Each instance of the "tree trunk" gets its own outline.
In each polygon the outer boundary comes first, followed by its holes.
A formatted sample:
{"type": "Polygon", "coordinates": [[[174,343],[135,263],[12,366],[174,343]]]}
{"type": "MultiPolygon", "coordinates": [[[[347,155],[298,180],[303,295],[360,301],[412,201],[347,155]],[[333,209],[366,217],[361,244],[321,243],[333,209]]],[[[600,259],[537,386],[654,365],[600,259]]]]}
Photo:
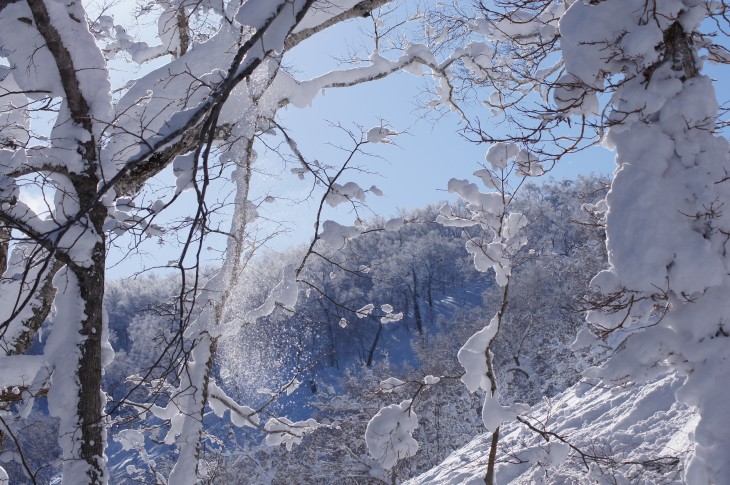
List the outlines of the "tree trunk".
{"type": "Polygon", "coordinates": [[[374,353],[376,349],[378,342],[382,332],[383,326],[382,324],[378,324],[378,329],[372,344],[370,348],[366,364],[368,367],[372,367],[374,357],[374,353]]]}
{"type": "Polygon", "coordinates": [[[329,366],[332,367],[339,368],[338,364],[337,355],[335,336],[333,329],[334,324],[328,317],[328,323],[327,327],[328,331],[329,347],[329,366]]]}
{"type": "MultiPolygon", "coordinates": [[[[77,405],[81,428],[81,457],[89,466],[89,484],[108,483],[108,475],[104,453],[106,444],[106,438],[104,412],[104,400],[102,392],[102,353],[104,316],[103,301],[104,296],[106,255],[105,238],[102,228],[107,212],[103,204],[97,202],[90,213],[91,224],[99,238],[92,251],[92,268],[70,265],[71,270],[78,280],[80,295],[84,303],[85,319],[82,323],[81,332],[84,340],[80,346],[81,354],[78,368],[79,386],[79,399],[77,405]]],[[[88,187],[95,193],[96,183],[88,187]]]]}
{"type": "MultiPolygon", "coordinates": [[[[60,368],[54,369],[54,373],[74,372],[78,378],[76,426],[80,427],[81,436],[71,436],[71,449],[64,449],[64,469],[78,469],[78,460],[86,463],[84,474],[88,477],[87,484],[100,484],[109,482],[104,453],[106,442],[105,424],[103,416],[104,397],[101,390],[102,378],[103,304],[106,255],[105,239],[103,227],[107,214],[107,209],[99,199],[97,191],[99,160],[92,113],[78,77],[78,66],[74,66],[74,59],[53,21],[46,4],[41,0],[28,0],[28,5],[36,26],[54,60],[65,95],[64,102],[71,119],[56,119],[56,127],[63,123],[75,123],[85,133],[76,140],[77,146],[76,151],[84,167],[81,173],[68,175],[76,194],[67,194],[71,198],[76,198],[81,212],[76,220],[69,220],[65,230],[82,228],[83,232],[72,246],[59,248],[59,252],[65,253],[64,262],[77,281],[80,300],[84,312],[80,326],[79,359],[75,370],[60,368]],[[79,264],[71,254],[73,251],[84,252],[85,248],[77,246],[81,238],[96,238],[89,255],[92,264],[79,264]],[[76,448],[76,441],[80,441],[79,449],[76,448]]],[[[64,472],[64,483],[80,480],[74,472],[70,478],[64,472]]],[[[71,8],[76,2],[72,0],[64,8],[71,8]]],[[[60,434],[73,432],[68,429],[61,429],[60,434]]],[[[78,23],[86,20],[70,17],[78,23]]],[[[63,426],[73,426],[72,422],[65,422],[63,426]]],[[[68,404],[62,400],[58,404],[62,406],[68,404]]],[[[59,392],[58,397],[63,400],[63,394],[59,392]]],[[[83,42],[90,39],[84,38],[78,41],[83,42]]],[[[83,6],[77,5],[82,12],[83,6]]]]}
{"type": "Polygon", "coordinates": [[[419,306],[418,301],[418,294],[414,290],[413,297],[414,317],[417,329],[419,334],[423,335],[423,324],[419,306]]]}
{"type": "Polygon", "coordinates": [[[410,301],[411,297],[408,288],[403,289],[404,312],[404,318],[408,318],[410,314],[410,301]]]}
{"type": "Polygon", "coordinates": [[[4,273],[7,268],[9,245],[10,231],[6,228],[0,228],[0,276],[4,273]]]}
{"type": "MultiPolygon", "coordinates": [[[[486,485],[495,485],[494,476],[496,461],[497,449],[499,438],[499,426],[493,431],[489,453],[487,469],[484,479],[486,485]]],[[[490,350],[491,342],[485,351],[485,356],[487,367],[487,374],[490,384],[490,392],[493,397],[497,391],[496,375],[494,371],[492,355],[490,350]]],[[[503,317],[506,311],[509,301],[509,279],[508,282],[503,288],[503,293],[501,306],[497,314],[498,321],[497,334],[501,327],[503,317]]]]}
{"type": "MultiPolygon", "coordinates": [[[[74,268],[73,271],[80,283],[81,295],[85,303],[85,312],[87,317],[82,323],[81,333],[84,338],[81,348],[81,357],[78,364],[79,392],[77,407],[81,428],[81,458],[89,464],[89,483],[105,483],[106,472],[103,466],[105,444],[102,395],[101,387],[102,381],[102,366],[101,347],[102,341],[103,283],[104,275],[102,265],[101,269],[95,264],[91,271],[85,268],[74,268]]],[[[62,373],[68,370],[59,369],[62,373]]]]}
{"type": "Polygon", "coordinates": [[[412,270],[413,290],[412,292],[414,316],[415,321],[418,332],[422,335],[423,333],[423,324],[419,305],[418,300],[419,297],[417,287],[417,279],[416,275],[415,270],[412,270]]]}
{"type": "Polygon", "coordinates": [[[496,457],[497,447],[499,439],[499,426],[492,435],[491,443],[490,448],[487,471],[484,480],[486,485],[494,485],[495,481],[494,478],[494,474],[496,461],[496,457]]]}
{"type": "Polygon", "coordinates": [[[427,289],[427,299],[428,305],[431,310],[433,309],[432,285],[432,280],[433,279],[429,278],[427,289]]]}

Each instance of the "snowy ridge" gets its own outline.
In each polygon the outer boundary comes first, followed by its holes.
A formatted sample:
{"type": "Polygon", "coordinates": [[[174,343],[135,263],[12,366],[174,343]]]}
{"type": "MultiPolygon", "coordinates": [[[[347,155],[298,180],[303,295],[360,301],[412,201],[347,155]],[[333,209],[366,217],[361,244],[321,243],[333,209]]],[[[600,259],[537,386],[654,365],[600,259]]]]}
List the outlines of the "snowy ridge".
{"type": "MultiPolygon", "coordinates": [[[[670,374],[646,384],[610,389],[580,383],[568,389],[554,399],[535,407],[528,421],[539,429],[552,433],[549,442],[526,426],[515,421],[502,426],[496,477],[497,484],[533,484],[598,483],[638,484],[681,483],[681,473],[686,457],[693,451],[690,435],[699,417],[693,410],[675,401],[674,394],[684,380],[670,374]],[[568,443],[585,454],[585,458],[554,436],[564,437],[568,443]]],[[[410,485],[426,484],[455,485],[483,484],[491,435],[487,433],[475,438],[467,445],[451,454],[444,462],[418,477],[404,483],[410,485]]]]}

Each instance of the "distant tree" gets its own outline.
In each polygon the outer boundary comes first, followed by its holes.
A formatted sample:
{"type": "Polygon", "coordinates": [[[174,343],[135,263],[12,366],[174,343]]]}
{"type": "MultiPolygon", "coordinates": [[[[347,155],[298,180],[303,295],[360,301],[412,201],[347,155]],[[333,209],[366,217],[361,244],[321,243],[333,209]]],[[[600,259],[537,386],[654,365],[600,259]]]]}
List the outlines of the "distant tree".
{"type": "MultiPolygon", "coordinates": [[[[293,0],[190,4],[162,2],[141,10],[159,26],[156,47],[135,40],[107,14],[91,18],[81,1],[60,4],[41,0],[0,0],[0,261],[7,265],[1,280],[0,386],[5,410],[20,397],[24,416],[37,398],[47,399],[50,414],[58,419],[63,478],[66,483],[107,483],[105,451],[108,425],[101,375],[112,357],[103,306],[107,249],[119,234],[162,236],[159,215],[191,188],[197,204],[190,214],[167,229],[183,241],[180,257],[167,264],[177,269],[181,283],[173,318],[175,334],[166,347],[171,362],[152,401],[127,403],[142,412],[151,411],[170,428],[165,440],[178,446],[180,456],[166,481],[183,484],[197,481],[205,406],[267,433],[270,444],[293,444],[318,425],[273,418],[262,425],[255,410],[238,405],[214,382],[214,364],[220,338],[274,310],[292,311],[305,263],[320,256],[320,245],[343,246],[370,229],[359,223],[348,228],[322,218],[323,204],[359,206],[369,191],[342,179],[367,144],[382,143],[398,133],[384,125],[350,135],[351,146],[338,167],[308,159],[274,115],[284,105],[306,106],[319,90],[371,81],[398,71],[432,75],[434,96],[424,106],[458,113],[466,140],[489,145],[486,168],[477,173],[495,194],[484,197],[467,181],[452,181],[450,188],[470,203],[469,214],[451,219],[485,228],[479,235],[468,233],[467,247],[479,270],[493,269],[504,296],[493,323],[474,335],[463,350],[484,358],[467,366],[485,373],[465,379],[486,392],[484,416],[496,444],[502,414],[489,347],[504,318],[511,274],[525,222],[518,213],[506,213],[515,190],[494,174],[539,176],[565,157],[600,143],[616,151],[618,168],[605,201],[591,207],[597,223],[606,225],[609,268],[592,279],[592,287],[604,296],[594,300],[588,318],[597,337],[619,341],[616,358],[593,375],[613,383],[644,379],[673,370],[687,378],[676,397],[699,410],[700,420],[694,432],[697,446],[683,478],[692,483],[719,483],[730,474],[730,435],[720,403],[730,401],[730,386],[721,386],[730,363],[727,252],[730,157],[712,79],[703,72],[703,61],[727,64],[728,3],[696,0],[506,1],[443,5],[400,22],[411,41],[386,28],[396,48],[384,57],[381,23],[373,20],[374,52],[361,66],[301,82],[280,68],[287,51],[319,31],[350,18],[368,17],[388,0],[334,1],[293,0]],[[256,139],[276,131],[283,151],[300,165],[293,170],[320,188],[315,234],[300,264],[284,268],[282,281],[256,305],[237,315],[230,304],[231,290],[261,241],[251,231],[257,208],[249,199],[256,139]],[[111,93],[110,60],[119,53],[137,64],[161,58],[167,63],[111,93]],[[228,242],[220,272],[203,276],[198,259],[208,236],[221,232],[228,242]],[[177,182],[163,198],[146,191],[152,176],[170,168],[177,182]],[[40,355],[26,355],[53,306],[56,314],[40,355]],[[494,132],[468,104],[476,100],[507,128],[494,132]],[[214,199],[215,186],[232,178],[235,195],[228,201],[214,199]],[[403,27],[421,19],[426,23],[420,34],[403,27]],[[232,201],[231,217],[216,216],[232,201]],[[41,200],[31,206],[29,191],[41,200]]],[[[412,402],[403,401],[378,416],[412,429],[412,402]]],[[[415,267],[409,275],[414,315],[424,288],[415,267]]],[[[397,448],[412,456],[414,445],[405,435],[397,448]]],[[[558,251],[571,252],[571,240],[555,241],[558,251]]],[[[350,309],[360,315],[372,313],[372,305],[350,309]]],[[[125,445],[145,437],[129,435],[125,445]]]]}
{"type": "MultiPolygon", "coordinates": [[[[606,262],[605,245],[605,233],[602,227],[595,227],[583,206],[598,202],[604,198],[607,188],[607,179],[603,177],[581,177],[574,181],[547,182],[539,186],[527,185],[515,200],[515,208],[521,211],[529,221],[525,231],[528,242],[516,259],[510,294],[510,304],[505,315],[506,323],[495,341],[495,353],[501,380],[505,385],[504,399],[511,402],[538,402],[544,397],[551,397],[577,381],[584,364],[580,361],[581,355],[570,351],[569,347],[579,330],[585,327],[583,306],[589,281],[606,262]]],[[[487,308],[499,304],[501,295],[491,288],[484,295],[487,308]]]]}
{"type": "MultiPolygon", "coordinates": [[[[592,279],[591,288],[603,296],[593,299],[588,319],[595,335],[618,347],[616,354],[604,367],[589,374],[610,383],[640,382],[664,372],[677,372],[687,378],[676,399],[698,408],[700,420],[694,432],[696,449],[683,476],[688,483],[720,483],[727,479],[730,465],[724,458],[730,449],[730,431],[720,425],[726,418],[718,403],[729,401],[727,386],[713,385],[727,375],[730,350],[726,320],[730,313],[725,296],[730,283],[726,247],[730,226],[726,210],[730,164],[728,143],[722,132],[726,123],[707,64],[726,65],[730,59],[727,48],[728,2],[626,0],[525,2],[508,0],[451,6],[433,12],[428,27],[433,52],[470,52],[448,66],[435,93],[440,105],[463,114],[463,134],[472,141],[509,151],[528,173],[546,171],[568,155],[576,154],[598,143],[616,152],[617,167],[606,200],[591,207],[598,224],[605,224],[608,268],[592,279]],[[480,101],[504,126],[506,131],[495,131],[468,108],[470,101],[480,101]]],[[[577,344],[604,345],[584,333],[577,344]]]]}
{"type": "MultiPolygon", "coordinates": [[[[17,393],[2,392],[3,412],[20,396],[28,409],[36,398],[47,399],[50,414],[58,419],[63,483],[108,483],[105,449],[110,422],[102,381],[104,369],[113,358],[103,306],[108,249],[126,234],[136,242],[149,237],[171,237],[182,241],[179,258],[160,265],[176,269],[180,280],[175,312],[170,315],[174,334],[164,343],[166,392],[154,394],[151,402],[129,403],[142,412],[152,410],[172,428],[167,441],[178,443],[179,458],[167,480],[179,484],[197,481],[202,419],[208,400],[239,409],[219,393],[214,396],[211,375],[218,340],[232,320],[227,293],[259,242],[251,225],[256,213],[249,187],[256,155],[253,145],[262,134],[276,131],[297,161],[299,173],[324,192],[320,201],[361,203],[365,191],[341,177],[365,143],[384,142],[394,133],[382,126],[352,137],[353,147],[343,164],[333,168],[305,158],[274,115],[285,105],[306,106],[322,88],[351,86],[387,75],[378,63],[301,82],[280,68],[289,50],[321,31],[349,19],[367,17],[388,0],[334,2],[309,0],[256,0],[215,3],[155,2],[142,6],[134,18],[114,19],[105,8],[74,1],[64,4],[38,0],[3,0],[0,4],[0,260],[2,264],[0,334],[2,389],[17,389],[17,393]],[[201,273],[200,254],[211,234],[223,234],[227,245],[221,271],[212,276],[201,273]],[[163,214],[190,188],[195,201],[184,217],[163,228],[163,214]],[[135,40],[123,24],[141,21],[158,25],[156,46],[135,40]],[[110,79],[113,62],[122,60],[129,66],[141,65],[142,76],[114,87],[110,79]],[[40,355],[25,356],[53,307],[55,316],[40,355]],[[152,178],[164,170],[173,172],[175,185],[156,193],[152,178]],[[219,188],[233,197],[217,198],[219,188]],[[227,207],[233,207],[230,216],[220,213],[227,207]],[[148,67],[153,59],[163,67],[148,67]]],[[[268,301],[292,302],[298,292],[287,290],[268,301]]],[[[271,435],[276,425],[259,427],[271,435]]],[[[259,426],[251,415],[246,423],[259,426]]],[[[287,282],[297,277],[287,272],[287,282]]]]}

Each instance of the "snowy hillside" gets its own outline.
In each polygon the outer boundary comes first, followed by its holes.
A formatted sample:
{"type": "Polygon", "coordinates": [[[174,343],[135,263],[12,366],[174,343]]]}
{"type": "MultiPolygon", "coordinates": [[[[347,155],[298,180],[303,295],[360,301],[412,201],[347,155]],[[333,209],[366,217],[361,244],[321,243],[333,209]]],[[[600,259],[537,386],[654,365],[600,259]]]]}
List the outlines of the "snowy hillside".
{"type": "MultiPolygon", "coordinates": [[[[419,444],[414,456],[399,456],[398,463],[386,470],[386,463],[371,455],[364,438],[369,421],[383,408],[411,399],[426,376],[459,376],[464,371],[457,359],[459,348],[491,318],[491,312],[500,305],[502,292],[492,277],[475,271],[472,257],[464,248],[463,230],[417,222],[435,220],[436,205],[404,215],[410,222],[396,231],[377,231],[310,263],[303,275],[311,286],[300,292],[296,313],[278,310],[218,345],[218,354],[224,357],[216,368],[216,378],[227,391],[245,405],[296,421],[312,418],[325,425],[291,450],[269,447],[259,430],[238,427],[207,412],[204,426],[211,439],[204,441],[204,462],[214,483],[283,484],[401,483],[432,468],[485,429],[480,417],[481,395],[470,394],[459,378],[446,378],[416,398],[418,425],[412,436],[419,444]],[[388,307],[404,314],[400,321],[384,323],[378,318],[358,316],[356,309],[388,307]],[[390,392],[383,391],[382,382],[394,376],[405,384],[390,392]],[[293,378],[301,385],[281,392],[293,378]]],[[[578,380],[580,370],[593,363],[594,356],[568,349],[577,330],[585,326],[582,314],[570,305],[584,292],[589,279],[606,263],[601,230],[567,222],[582,218],[583,193],[599,198],[605,183],[598,177],[569,182],[556,182],[540,186],[526,185],[515,202],[531,222],[525,230],[529,244],[521,251],[510,289],[511,304],[504,315],[505,326],[492,347],[505,402],[539,402],[542,395],[554,397],[578,380]]],[[[125,377],[153,365],[158,355],[156,339],[164,324],[157,313],[142,310],[164,299],[159,293],[176,282],[151,281],[110,285],[108,308],[117,356],[105,374],[116,399],[123,399],[130,386],[125,377]]],[[[144,457],[153,459],[155,472],[166,474],[176,459],[172,446],[158,446],[162,432],[144,445],[145,454],[112,441],[107,450],[113,483],[146,483],[156,478],[144,457]]],[[[241,313],[260,304],[285,267],[301,255],[296,251],[253,264],[234,295],[241,313]]],[[[142,423],[119,423],[122,428],[160,427],[154,417],[142,423]]]]}
{"type": "MultiPolygon", "coordinates": [[[[536,430],[530,430],[526,425],[516,422],[505,424],[501,431],[496,480],[498,484],[559,484],[582,483],[611,484],[657,484],[681,483],[681,472],[684,461],[692,450],[690,434],[697,422],[696,412],[675,401],[674,394],[683,380],[674,376],[666,376],[648,384],[610,389],[579,383],[556,397],[535,407],[528,421],[536,430]]],[[[444,462],[418,477],[405,482],[409,485],[439,484],[444,485],[483,484],[491,436],[486,432],[450,455],[444,462]]]]}

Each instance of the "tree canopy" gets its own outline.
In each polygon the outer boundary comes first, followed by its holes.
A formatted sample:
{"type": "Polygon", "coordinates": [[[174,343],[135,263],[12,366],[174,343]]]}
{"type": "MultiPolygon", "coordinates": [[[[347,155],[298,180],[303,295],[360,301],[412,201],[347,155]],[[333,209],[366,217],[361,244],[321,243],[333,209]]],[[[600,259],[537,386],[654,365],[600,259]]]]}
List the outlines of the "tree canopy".
{"type": "MultiPolygon", "coordinates": [[[[350,227],[324,218],[324,206],[359,208],[380,189],[357,184],[356,161],[369,147],[391,142],[399,132],[386,124],[348,133],[350,143],[339,163],[324,164],[303,153],[276,113],[287,105],[304,107],[323,89],[353,86],[403,71],[424,77],[429,92],[424,107],[437,115],[457,115],[464,141],[484,145],[485,161],[475,174],[487,191],[466,179],[444,182],[464,203],[440,209],[432,222],[459,229],[476,270],[493,273],[502,293],[488,324],[468,338],[458,354],[467,390],[483,392],[482,418],[493,439],[485,481],[491,484],[501,422],[520,418],[530,406],[501,399],[492,347],[505,328],[505,316],[530,221],[513,201],[528,177],[539,177],[567,157],[599,144],[615,152],[617,168],[605,199],[588,207],[595,225],[605,228],[608,267],[592,278],[586,328],[573,347],[618,341],[613,359],[585,374],[613,384],[645,380],[673,371],[684,378],[675,399],[697,408],[696,447],[683,476],[688,483],[721,483],[730,473],[730,434],[721,404],[730,400],[730,386],[723,386],[730,366],[727,245],[730,223],[726,211],[730,163],[715,83],[705,72],[706,63],[727,64],[728,4],[698,0],[555,0],[425,4],[413,12],[396,0],[256,0],[221,2],[163,1],[141,5],[134,18],[116,19],[104,7],[77,0],[0,0],[0,262],[4,271],[0,283],[0,379],[2,414],[23,418],[41,398],[57,421],[63,483],[108,483],[106,450],[112,410],[123,404],[109,402],[102,385],[104,370],[114,359],[104,307],[108,248],[123,235],[140,239],[172,233],[182,242],[179,256],[164,266],[177,269],[177,298],[163,309],[172,323],[160,333],[163,351],[148,373],[134,378],[150,392],[144,401],[120,400],[138,414],[152,413],[168,430],[161,441],[179,451],[166,483],[193,483],[199,478],[205,410],[229,414],[234,424],[259,429],[270,443],[291,447],[324,424],[273,416],[263,423],[261,411],[236,402],[215,379],[219,348],[231,335],[275,311],[294,312],[302,290],[328,295],[306,272],[319,258],[345,271],[353,270],[322,249],[353,247],[367,233],[394,231],[411,222],[400,218],[366,224],[359,216],[350,227]],[[232,297],[244,270],[267,237],[256,234],[257,207],[251,196],[257,144],[271,140],[313,192],[317,223],[301,258],[284,265],[280,280],[244,310],[232,297]],[[289,50],[337,23],[365,18],[372,20],[372,52],[355,64],[305,81],[284,68],[289,50]],[[213,234],[222,234],[226,245],[219,270],[209,273],[201,266],[200,253],[213,234]],[[187,190],[195,199],[184,218],[165,227],[161,221],[187,190]],[[142,75],[116,87],[110,74],[120,58],[127,66],[142,65],[142,75]],[[157,25],[154,42],[143,42],[128,33],[137,19],[157,25]],[[151,179],[166,170],[175,178],[161,193],[151,189],[151,179]],[[41,328],[51,313],[55,317],[41,340],[41,328]],[[27,193],[40,194],[40,205],[31,206],[27,193]]],[[[423,330],[419,291],[429,295],[445,270],[437,254],[406,247],[400,255],[382,262],[400,285],[392,302],[367,301],[341,310],[385,324],[404,318],[393,302],[411,306],[418,330],[423,330]],[[407,257],[418,253],[420,266],[407,257]]],[[[394,467],[400,457],[414,454],[415,396],[377,412],[366,434],[371,453],[394,467]],[[391,441],[376,437],[390,426],[403,430],[391,441]]],[[[143,435],[127,433],[123,446],[133,446],[143,435]]],[[[425,378],[415,394],[439,381],[425,378]]],[[[3,423],[3,434],[14,435],[12,427],[3,423]]],[[[559,250],[572,251],[568,237],[559,250]]]]}

